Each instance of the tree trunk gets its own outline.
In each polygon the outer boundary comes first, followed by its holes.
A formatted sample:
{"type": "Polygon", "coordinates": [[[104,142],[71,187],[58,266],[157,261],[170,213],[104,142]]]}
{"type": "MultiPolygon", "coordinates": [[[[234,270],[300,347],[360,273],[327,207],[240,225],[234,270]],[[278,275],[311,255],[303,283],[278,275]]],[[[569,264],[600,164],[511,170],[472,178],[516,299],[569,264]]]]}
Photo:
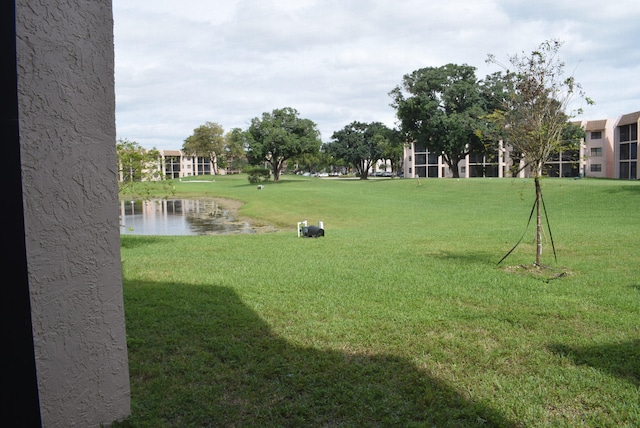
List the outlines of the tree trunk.
{"type": "Polygon", "coordinates": [[[217,156],[215,152],[212,152],[210,155],[210,159],[212,167],[212,175],[218,175],[217,160],[217,156]]]}
{"type": "Polygon", "coordinates": [[[368,178],[368,174],[370,166],[371,165],[365,161],[367,160],[361,160],[359,163],[359,168],[360,176],[359,178],[362,180],[367,180],[368,178]]]}
{"type": "Polygon", "coordinates": [[[535,181],[535,188],[536,196],[535,200],[536,210],[536,259],[535,264],[539,266],[541,264],[542,248],[542,228],[541,207],[541,203],[542,195],[539,175],[536,174],[534,181],[535,181]]]}
{"type": "Polygon", "coordinates": [[[272,169],[273,178],[274,182],[278,182],[280,177],[280,173],[284,160],[276,160],[271,163],[272,169]]]}
{"type": "Polygon", "coordinates": [[[446,158],[445,157],[445,162],[447,163],[449,167],[452,172],[452,178],[460,178],[459,170],[458,165],[460,161],[460,159],[450,160],[446,158]]]}

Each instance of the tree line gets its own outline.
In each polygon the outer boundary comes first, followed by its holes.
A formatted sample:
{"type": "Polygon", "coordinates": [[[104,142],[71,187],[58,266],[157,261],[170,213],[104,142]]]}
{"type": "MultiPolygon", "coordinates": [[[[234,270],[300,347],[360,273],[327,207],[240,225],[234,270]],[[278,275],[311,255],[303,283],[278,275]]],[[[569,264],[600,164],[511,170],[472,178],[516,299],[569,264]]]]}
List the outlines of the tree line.
{"type": "Polygon", "coordinates": [[[443,66],[422,68],[405,75],[400,83],[389,92],[390,104],[396,111],[397,123],[393,129],[380,122],[367,123],[355,121],[332,133],[331,141],[323,144],[317,126],[311,119],[301,118],[296,109],[289,107],[275,109],[252,119],[247,129],[235,128],[226,133],[221,125],[215,122],[208,122],[198,127],[184,140],[182,151],[187,154],[210,159],[216,175],[219,168],[243,169],[248,164],[269,166],[274,181],[278,181],[285,165],[295,165],[302,171],[320,171],[334,167],[352,168],[361,179],[367,179],[370,169],[380,160],[389,161],[393,173],[401,170],[404,146],[411,143],[419,144],[438,156],[449,166],[454,178],[458,176],[458,163],[471,153],[495,157],[500,141],[508,143],[518,166],[521,161],[536,174],[551,154],[575,147],[581,136],[579,127],[571,125],[566,109],[568,98],[580,87],[570,78],[562,78],[562,65],[556,57],[561,44],[557,41],[547,41],[528,56],[514,56],[509,59],[513,72],[489,55],[488,61],[504,68],[479,80],[476,75],[476,68],[469,65],[448,64],[443,66]],[[545,100],[544,105],[534,99],[545,100]]]}
{"type": "Polygon", "coordinates": [[[235,128],[225,135],[221,126],[213,122],[208,122],[195,129],[193,134],[186,139],[182,148],[183,152],[209,158],[218,169],[230,166],[235,169],[241,169],[244,165],[268,165],[273,181],[277,182],[286,165],[300,171],[320,171],[338,167],[353,168],[360,177],[366,179],[371,168],[378,160],[389,160],[395,172],[402,159],[403,142],[398,131],[390,128],[379,122],[370,123],[354,122],[333,134],[331,143],[322,143],[317,125],[311,119],[301,118],[297,110],[291,107],[283,107],[263,114],[252,119],[247,129],[235,128]]]}

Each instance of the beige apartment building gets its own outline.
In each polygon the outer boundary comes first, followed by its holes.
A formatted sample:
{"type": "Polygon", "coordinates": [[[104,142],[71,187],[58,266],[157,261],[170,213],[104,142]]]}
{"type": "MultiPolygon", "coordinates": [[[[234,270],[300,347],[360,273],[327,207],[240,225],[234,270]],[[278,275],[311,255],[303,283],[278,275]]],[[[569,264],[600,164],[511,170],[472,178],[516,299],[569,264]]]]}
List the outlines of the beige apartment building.
{"type": "Polygon", "coordinates": [[[165,179],[170,179],[200,175],[208,175],[215,171],[214,166],[209,157],[201,157],[183,154],[181,150],[160,150],[160,159],[162,175],[165,179]]]}
{"type": "Polygon", "coordinates": [[[219,168],[217,164],[208,157],[201,157],[193,155],[186,155],[180,150],[159,150],[160,154],[160,161],[161,176],[165,179],[171,179],[201,175],[206,175],[215,174],[222,175],[238,173],[239,171],[235,170],[231,167],[223,168],[219,168]]]}
{"type": "MultiPolygon", "coordinates": [[[[628,179],[633,180],[637,179],[638,147],[638,129],[640,122],[640,112],[626,114],[616,119],[608,119],[576,122],[585,129],[585,139],[578,150],[556,153],[545,165],[545,174],[550,177],[582,177],[628,179]]],[[[459,176],[464,178],[481,177],[511,177],[514,163],[519,161],[511,157],[509,147],[500,143],[496,152],[490,155],[470,153],[458,166],[459,176]]],[[[419,143],[412,143],[405,148],[404,161],[404,176],[410,178],[445,178],[454,175],[439,153],[431,153],[426,145],[419,143]]],[[[517,177],[529,177],[529,171],[520,170],[517,177]]]]}

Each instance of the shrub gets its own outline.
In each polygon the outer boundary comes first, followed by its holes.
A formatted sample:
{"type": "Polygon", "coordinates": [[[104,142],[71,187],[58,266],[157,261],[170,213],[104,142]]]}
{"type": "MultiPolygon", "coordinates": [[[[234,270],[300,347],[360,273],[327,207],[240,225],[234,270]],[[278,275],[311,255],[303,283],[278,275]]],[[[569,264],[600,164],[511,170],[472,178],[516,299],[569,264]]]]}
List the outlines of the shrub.
{"type": "Polygon", "coordinates": [[[244,170],[248,175],[248,179],[250,183],[254,184],[262,182],[266,182],[270,180],[270,176],[271,172],[270,169],[262,167],[251,167],[244,170]]]}

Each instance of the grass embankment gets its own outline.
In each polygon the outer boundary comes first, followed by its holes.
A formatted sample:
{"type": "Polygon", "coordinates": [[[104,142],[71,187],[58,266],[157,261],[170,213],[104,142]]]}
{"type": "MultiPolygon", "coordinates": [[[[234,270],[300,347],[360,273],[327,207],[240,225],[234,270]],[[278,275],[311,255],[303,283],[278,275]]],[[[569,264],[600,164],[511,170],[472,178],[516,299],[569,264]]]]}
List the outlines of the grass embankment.
{"type": "Polygon", "coordinates": [[[121,237],[133,412],[126,427],[273,426],[568,426],[640,426],[640,269],[637,252],[640,223],[640,182],[548,179],[542,185],[558,257],[555,263],[548,235],[542,259],[551,267],[540,272],[530,268],[534,258],[533,221],[521,245],[499,267],[495,264],[514,245],[525,229],[534,196],[532,181],[511,179],[413,180],[336,181],[287,176],[259,191],[242,176],[231,176],[208,183],[175,182],[175,195],[228,197],[246,202],[240,213],[281,227],[278,233],[258,235],[166,237],[121,237]],[[297,221],[324,222],[327,236],[316,239],[296,238],[297,221]]]}

